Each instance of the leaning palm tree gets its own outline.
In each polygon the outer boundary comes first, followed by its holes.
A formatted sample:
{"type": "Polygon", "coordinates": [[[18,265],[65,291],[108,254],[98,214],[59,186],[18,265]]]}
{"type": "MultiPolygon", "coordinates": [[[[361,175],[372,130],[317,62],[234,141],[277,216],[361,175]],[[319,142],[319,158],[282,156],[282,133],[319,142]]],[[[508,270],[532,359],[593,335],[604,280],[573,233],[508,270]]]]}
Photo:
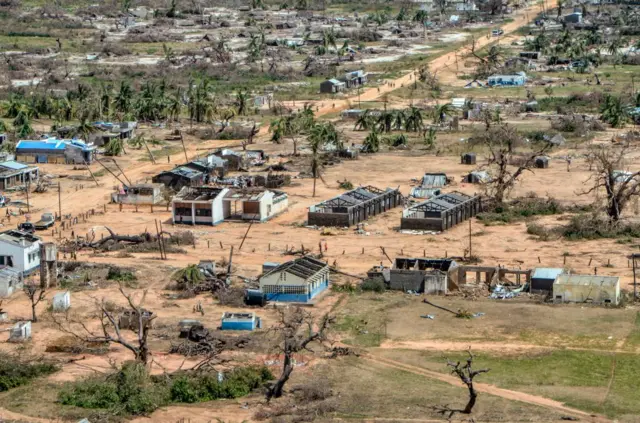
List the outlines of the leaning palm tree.
{"type": "Polygon", "coordinates": [[[385,110],[380,115],[376,123],[377,128],[378,132],[391,132],[393,124],[394,116],[394,112],[385,110]]]}
{"type": "Polygon", "coordinates": [[[393,114],[393,129],[396,130],[401,130],[404,124],[405,120],[405,114],[403,110],[396,110],[393,114]]]}
{"type": "Polygon", "coordinates": [[[627,121],[629,116],[627,108],[622,102],[621,98],[617,96],[609,95],[606,98],[601,111],[601,119],[610,124],[614,128],[619,128],[624,126],[627,121]]]}
{"type": "Polygon", "coordinates": [[[425,131],[423,137],[424,143],[427,148],[427,149],[431,150],[435,147],[436,137],[436,129],[432,127],[429,127],[429,129],[425,131]]]}
{"type": "Polygon", "coordinates": [[[87,141],[91,133],[97,132],[94,125],[88,122],[87,115],[80,117],[80,124],[76,127],[74,132],[76,137],[77,136],[83,137],[81,138],[87,141]]]}

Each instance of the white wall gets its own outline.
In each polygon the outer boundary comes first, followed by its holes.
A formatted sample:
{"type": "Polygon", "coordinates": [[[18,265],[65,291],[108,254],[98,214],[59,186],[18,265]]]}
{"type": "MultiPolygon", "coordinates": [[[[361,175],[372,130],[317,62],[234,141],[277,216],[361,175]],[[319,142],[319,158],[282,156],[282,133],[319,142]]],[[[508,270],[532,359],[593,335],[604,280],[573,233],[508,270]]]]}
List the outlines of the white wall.
{"type": "Polygon", "coordinates": [[[13,263],[12,267],[21,272],[26,273],[30,273],[40,266],[40,240],[28,246],[20,246],[10,243],[4,242],[0,242],[0,256],[11,256],[13,263]],[[31,255],[31,260],[29,260],[29,255],[31,255]]]}

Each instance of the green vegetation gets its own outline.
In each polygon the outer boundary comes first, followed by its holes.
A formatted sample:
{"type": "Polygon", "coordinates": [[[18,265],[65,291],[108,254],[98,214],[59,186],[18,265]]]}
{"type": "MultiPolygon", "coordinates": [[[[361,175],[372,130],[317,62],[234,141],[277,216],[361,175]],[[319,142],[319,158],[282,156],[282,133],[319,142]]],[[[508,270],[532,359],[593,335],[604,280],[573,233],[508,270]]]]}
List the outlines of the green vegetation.
{"type": "Polygon", "coordinates": [[[128,361],[118,372],[107,375],[96,376],[80,381],[67,384],[59,393],[59,401],[63,404],[82,408],[106,410],[116,415],[147,415],[160,407],[173,403],[190,403],[245,396],[274,377],[266,367],[248,367],[238,368],[225,375],[223,381],[219,383],[217,372],[176,373],[169,375],[151,376],[142,364],[128,361]]]}
{"type": "Polygon", "coordinates": [[[512,223],[524,220],[531,217],[560,214],[564,211],[563,207],[553,198],[524,197],[516,199],[509,203],[503,205],[499,205],[488,211],[479,214],[477,218],[486,225],[512,223]]]}
{"type": "Polygon", "coordinates": [[[51,374],[59,370],[57,365],[40,360],[40,362],[30,361],[14,356],[3,353],[0,356],[0,392],[6,391],[30,383],[33,379],[51,374]]]}

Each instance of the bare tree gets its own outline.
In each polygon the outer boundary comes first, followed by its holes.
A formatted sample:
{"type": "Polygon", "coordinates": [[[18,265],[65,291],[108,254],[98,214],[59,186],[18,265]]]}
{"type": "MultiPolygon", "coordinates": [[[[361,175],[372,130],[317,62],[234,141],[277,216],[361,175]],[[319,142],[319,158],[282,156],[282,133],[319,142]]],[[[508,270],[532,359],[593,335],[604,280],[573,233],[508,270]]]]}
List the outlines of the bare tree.
{"type": "Polygon", "coordinates": [[[127,307],[123,309],[116,307],[105,299],[95,301],[97,316],[100,321],[100,331],[90,330],[84,321],[73,321],[67,313],[63,321],[52,314],[52,319],[60,330],[86,342],[102,342],[119,344],[133,353],[135,360],[147,365],[151,356],[148,344],[148,335],[156,315],[142,307],[147,293],[146,289],[139,301],[135,301],[131,294],[127,294],[120,285],[119,291],[127,301],[127,307]],[[129,339],[122,334],[128,328],[137,334],[134,340],[129,339]]]}
{"type": "Polygon", "coordinates": [[[45,298],[46,294],[46,290],[32,280],[30,280],[24,284],[23,289],[31,304],[32,316],[32,322],[38,322],[36,309],[38,304],[45,298]]]}
{"type": "Polygon", "coordinates": [[[508,194],[525,171],[533,172],[533,168],[537,157],[543,155],[552,147],[548,142],[526,154],[516,154],[516,147],[524,142],[514,128],[505,125],[485,132],[479,137],[480,143],[488,147],[489,151],[488,163],[486,167],[489,171],[491,179],[485,186],[488,195],[498,204],[502,204],[508,194]]]}
{"type": "Polygon", "coordinates": [[[299,307],[297,307],[291,311],[287,311],[277,309],[279,316],[278,323],[272,330],[276,332],[280,339],[277,348],[278,352],[284,355],[283,365],[283,369],[279,378],[268,387],[266,394],[267,402],[274,398],[278,398],[282,396],[284,387],[289,379],[294,368],[293,355],[303,350],[313,351],[308,347],[310,343],[316,341],[322,342],[326,340],[326,331],[334,319],[327,314],[322,317],[316,326],[313,315],[299,307]]]}
{"type": "Polygon", "coordinates": [[[473,385],[474,378],[480,374],[489,372],[491,369],[485,369],[473,370],[472,366],[474,357],[469,347],[468,354],[468,358],[464,364],[459,361],[454,363],[454,362],[447,360],[447,366],[451,368],[451,373],[458,376],[462,382],[466,385],[469,393],[469,399],[464,409],[452,409],[445,405],[444,407],[433,407],[442,414],[449,414],[449,419],[457,412],[465,414],[471,414],[472,410],[476,403],[478,394],[473,385]]]}
{"type": "Polygon", "coordinates": [[[611,222],[617,222],[620,218],[624,209],[632,198],[640,195],[640,171],[634,172],[624,172],[625,158],[629,153],[629,147],[627,143],[617,151],[609,146],[593,146],[588,156],[588,161],[593,172],[592,176],[586,181],[587,184],[592,183],[592,187],[577,194],[584,195],[604,190],[606,198],[606,202],[605,211],[611,222]]]}

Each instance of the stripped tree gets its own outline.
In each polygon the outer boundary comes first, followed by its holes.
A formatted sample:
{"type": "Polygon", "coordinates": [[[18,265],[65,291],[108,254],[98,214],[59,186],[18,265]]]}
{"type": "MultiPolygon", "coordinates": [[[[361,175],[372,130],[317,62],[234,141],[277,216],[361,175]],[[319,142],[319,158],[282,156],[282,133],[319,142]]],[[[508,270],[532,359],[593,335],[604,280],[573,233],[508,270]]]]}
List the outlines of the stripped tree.
{"type": "Polygon", "coordinates": [[[607,215],[611,223],[617,222],[631,199],[640,195],[640,171],[634,172],[624,172],[625,162],[625,158],[629,153],[629,147],[627,143],[617,151],[609,146],[596,146],[592,147],[587,159],[594,172],[584,184],[591,184],[591,188],[585,190],[578,193],[580,195],[585,195],[593,193],[605,192],[606,204],[604,208],[607,215]]]}
{"type": "Polygon", "coordinates": [[[448,414],[448,418],[450,418],[457,412],[470,415],[477,401],[478,394],[474,386],[474,378],[480,374],[489,372],[491,369],[480,369],[476,370],[472,369],[474,357],[469,347],[468,356],[465,363],[458,362],[454,362],[447,360],[447,366],[451,368],[451,373],[458,376],[462,382],[468,388],[469,398],[464,409],[452,409],[446,405],[442,407],[437,406],[433,408],[442,414],[448,414]]]}
{"type": "Polygon", "coordinates": [[[549,143],[545,143],[531,151],[519,155],[516,150],[524,141],[514,128],[505,125],[485,132],[477,138],[476,142],[488,147],[489,153],[488,162],[486,166],[490,174],[490,181],[485,184],[487,195],[493,199],[496,204],[503,204],[506,197],[526,170],[532,172],[537,158],[543,155],[553,146],[549,143]]]}
{"type": "Polygon", "coordinates": [[[299,307],[297,307],[290,311],[275,309],[279,314],[278,322],[271,330],[276,333],[279,339],[276,349],[278,353],[284,355],[282,372],[279,378],[268,386],[266,393],[266,398],[268,402],[273,398],[280,398],[283,394],[285,385],[288,381],[294,368],[294,354],[304,350],[314,352],[308,347],[313,341],[322,342],[326,340],[326,333],[331,323],[335,320],[326,313],[317,324],[312,314],[299,307]]]}

